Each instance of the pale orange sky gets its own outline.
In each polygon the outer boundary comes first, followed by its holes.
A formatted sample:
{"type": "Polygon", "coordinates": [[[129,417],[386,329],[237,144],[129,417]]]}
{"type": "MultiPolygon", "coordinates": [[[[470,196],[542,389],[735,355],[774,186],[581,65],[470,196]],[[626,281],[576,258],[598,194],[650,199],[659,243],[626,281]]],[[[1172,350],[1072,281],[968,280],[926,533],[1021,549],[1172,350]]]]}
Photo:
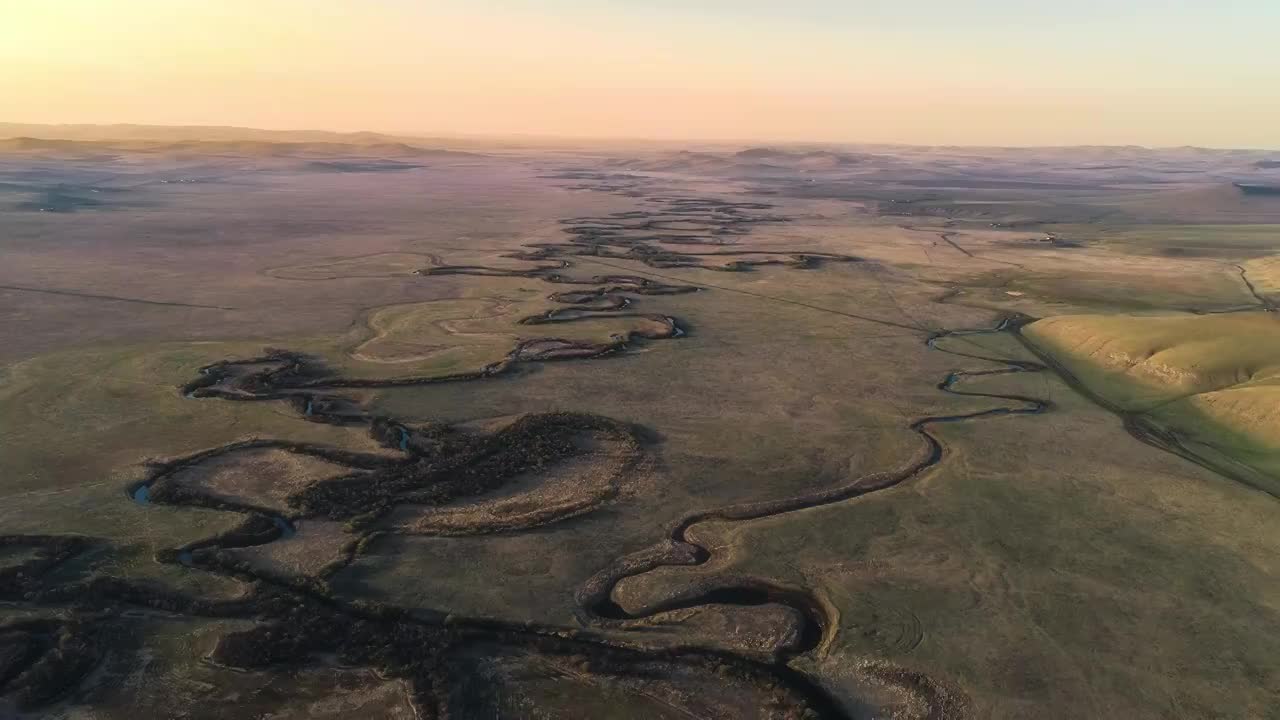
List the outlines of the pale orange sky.
{"type": "Polygon", "coordinates": [[[286,129],[378,130],[392,132],[980,144],[1122,144],[1280,147],[1280,61],[1273,49],[1280,3],[1244,0],[1219,9],[1202,2],[1132,0],[1119,10],[1100,0],[1080,0],[1050,12],[1008,0],[961,4],[922,0],[907,10],[885,0],[735,0],[508,0],[504,2],[425,0],[3,0],[0,4],[0,122],[219,124],[286,129]]]}

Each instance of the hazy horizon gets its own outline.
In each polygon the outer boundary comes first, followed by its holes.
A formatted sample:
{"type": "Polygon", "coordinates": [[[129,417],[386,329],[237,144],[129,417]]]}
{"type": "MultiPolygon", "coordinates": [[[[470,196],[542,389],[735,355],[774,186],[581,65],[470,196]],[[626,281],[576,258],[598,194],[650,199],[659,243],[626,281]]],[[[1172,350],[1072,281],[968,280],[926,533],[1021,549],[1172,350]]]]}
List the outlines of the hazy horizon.
{"type": "Polygon", "coordinates": [[[1015,146],[1124,145],[1280,149],[1280,92],[1280,62],[1268,50],[1268,30],[1280,17],[1280,7],[1254,0],[1211,9],[1192,2],[1135,2],[1120,10],[1095,0],[1049,9],[991,0],[960,8],[932,0],[903,11],[888,3],[800,0],[781,9],[764,2],[513,0],[503,10],[471,8],[460,2],[387,1],[357,8],[333,2],[270,0],[175,5],[157,0],[58,0],[0,9],[0,91],[7,99],[4,122],[60,124],[210,125],[297,131],[373,132],[402,135],[653,141],[1015,146]]]}
{"type": "MultiPolygon", "coordinates": [[[[129,122],[107,123],[53,123],[0,120],[0,130],[9,126],[37,128],[121,128],[194,131],[191,136],[183,136],[184,141],[223,141],[229,138],[199,136],[198,131],[240,131],[250,136],[260,133],[280,134],[280,138],[271,142],[322,142],[307,137],[331,136],[337,138],[348,136],[372,135],[396,141],[411,140],[527,143],[531,145],[568,143],[610,146],[643,145],[688,149],[723,147],[815,147],[956,148],[966,149],[1021,150],[1085,148],[1138,148],[1155,151],[1184,149],[1222,151],[1280,151],[1280,147],[1205,145],[1145,145],[1136,143],[1016,144],[893,142],[872,142],[852,140],[782,140],[765,137],[678,137],[668,138],[540,133],[468,133],[460,131],[361,129],[348,130],[319,127],[264,127],[241,125],[165,125],[129,122]],[[286,138],[296,134],[300,139],[286,138]]],[[[159,134],[152,136],[140,132],[128,135],[72,136],[53,134],[24,134],[35,139],[94,141],[128,140],[165,142],[171,140],[159,134]]],[[[0,135],[0,139],[23,137],[23,135],[0,135]]]]}

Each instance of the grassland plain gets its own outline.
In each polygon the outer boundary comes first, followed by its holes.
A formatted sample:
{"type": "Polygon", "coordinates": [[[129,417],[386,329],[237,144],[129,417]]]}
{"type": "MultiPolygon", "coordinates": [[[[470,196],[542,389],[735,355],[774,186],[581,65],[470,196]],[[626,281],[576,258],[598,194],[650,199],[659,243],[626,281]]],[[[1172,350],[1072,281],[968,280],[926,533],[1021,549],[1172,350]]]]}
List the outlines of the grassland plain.
{"type": "MultiPolygon", "coordinates": [[[[683,157],[643,161],[661,171],[619,171],[640,163],[578,154],[466,158],[392,173],[302,170],[280,158],[240,160],[221,183],[133,192],[146,207],[15,214],[13,285],[78,294],[10,290],[6,332],[32,334],[0,378],[6,538],[0,570],[42,563],[33,535],[92,536],[93,547],[44,570],[4,604],[3,648],[55,646],[97,669],[60,668],[47,651],[22,650],[63,685],[4,670],[4,693],[34,716],[110,718],[181,711],[188,717],[410,717],[791,717],[1268,717],[1277,706],[1280,609],[1274,498],[1128,435],[1121,419],[1048,370],[1021,340],[1070,317],[1023,326],[1027,317],[1140,312],[1096,323],[1140,344],[1166,320],[1264,324],[1227,332],[1270,337],[1265,314],[1191,315],[1260,305],[1238,270],[1263,248],[1163,254],[1150,248],[1187,239],[1097,224],[1067,231],[1048,222],[1103,205],[1129,219],[1179,207],[1156,187],[1145,193],[1069,192],[1060,177],[1010,219],[974,210],[974,183],[937,184],[964,213],[905,218],[876,200],[812,195],[855,179],[823,178],[798,195],[785,152],[768,176],[689,171],[683,157]],[[126,280],[90,251],[100,235],[141,272],[126,280]],[[820,267],[725,271],[760,259],[820,267]],[[189,258],[161,251],[177,237],[199,237],[189,258]],[[380,505],[353,517],[343,507],[371,491],[380,505]],[[142,479],[155,494],[150,505],[129,500],[142,479]],[[434,463],[471,458],[442,476],[434,463]],[[159,297],[208,307],[137,303],[159,297]]],[[[1234,196],[1190,190],[1216,222],[1238,210],[1234,196]]],[[[869,171],[886,195],[903,167],[869,171]]],[[[915,172],[937,160],[906,153],[891,159],[915,172]]],[[[75,162],[42,160],[42,173],[68,172],[75,162]]],[[[1249,200],[1249,222],[1269,222],[1266,207],[1249,200]]],[[[1250,360],[1212,350],[1226,368],[1250,360]]],[[[698,165],[741,171],[739,159],[698,165]]],[[[1187,416],[1188,430],[1217,427],[1187,416]]],[[[1214,444],[1229,457],[1244,445],[1214,444]]]]}

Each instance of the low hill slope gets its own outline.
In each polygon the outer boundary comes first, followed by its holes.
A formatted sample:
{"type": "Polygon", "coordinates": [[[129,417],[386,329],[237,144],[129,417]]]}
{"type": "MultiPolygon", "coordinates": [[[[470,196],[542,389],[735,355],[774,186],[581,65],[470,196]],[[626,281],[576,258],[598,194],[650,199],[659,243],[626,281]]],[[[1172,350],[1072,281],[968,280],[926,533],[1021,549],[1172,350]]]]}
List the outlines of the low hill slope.
{"type": "Polygon", "coordinates": [[[1280,489],[1280,419],[1280,318],[1273,313],[1252,312],[1214,315],[1118,316],[1086,315],[1052,317],[1034,323],[1023,329],[1026,339],[1106,402],[1174,435],[1183,446],[1195,445],[1205,452],[1255,470],[1270,490],[1280,489]]]}

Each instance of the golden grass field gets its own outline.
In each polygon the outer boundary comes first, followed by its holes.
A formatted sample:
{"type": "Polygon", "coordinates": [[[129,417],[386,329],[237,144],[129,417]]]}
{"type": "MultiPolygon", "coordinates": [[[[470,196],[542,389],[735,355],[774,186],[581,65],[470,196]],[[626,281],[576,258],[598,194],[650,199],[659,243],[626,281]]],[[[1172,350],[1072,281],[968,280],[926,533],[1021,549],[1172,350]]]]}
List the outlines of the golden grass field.
{"type": "MultiPolygon", "coordinates": [[[[1095,316],[1060,316],[1039,321],[1028,328],[1026,335],[1095,392],[1119,408],[1144,415],[1196,443],[1208,446],[1257,470],[1262,479],[1272,477],[1280,465],[1280,417],[1276,403],[1280,396],[1280,341],[1275,314],[1267,312],[1246,312],[1219,315],[1095,316]]],[[[1264,486],[1275,493],[1277,486],[1263,479],[1264,486]]]]}

